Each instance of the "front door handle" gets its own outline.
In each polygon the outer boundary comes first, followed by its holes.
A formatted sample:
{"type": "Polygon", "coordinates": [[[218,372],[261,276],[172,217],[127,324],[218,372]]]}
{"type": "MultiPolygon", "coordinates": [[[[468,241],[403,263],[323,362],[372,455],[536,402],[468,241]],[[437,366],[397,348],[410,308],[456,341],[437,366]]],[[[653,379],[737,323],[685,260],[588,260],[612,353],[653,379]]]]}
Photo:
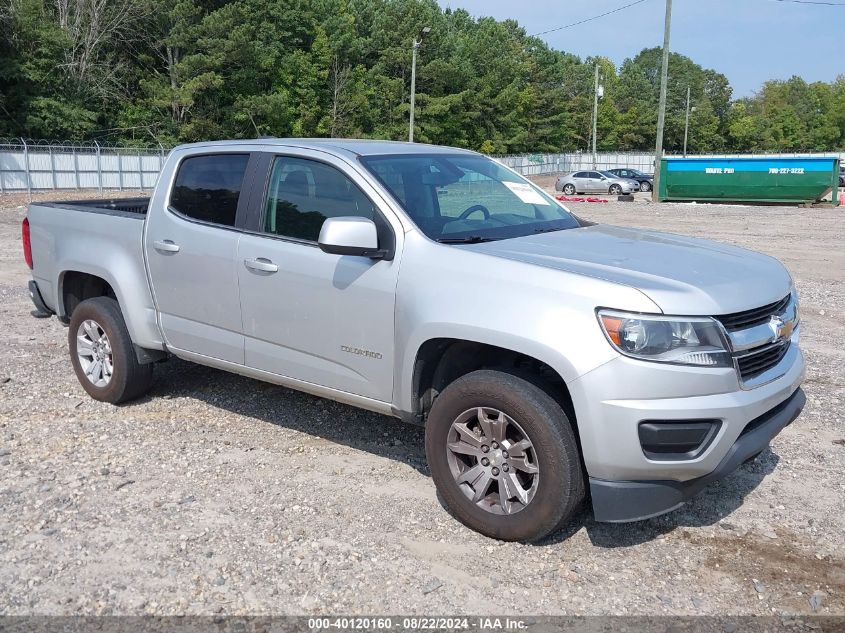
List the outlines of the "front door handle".
{"type": "Polygon", "coordinates": [[[274,273],[279,270],[278,266],[271,261],[265,258],[258,258],[254,259],[248,259],[244,260],[244,263],[247,268],[257,271],[270,273],[274,273]]]}
{"type": "Polygon", "coordinates": [[[180,246],[176,244],[170,240],[158,240],[153,242],[153,245],[155,249],[162,252],[173,253],[179,252],[180,246]]]}

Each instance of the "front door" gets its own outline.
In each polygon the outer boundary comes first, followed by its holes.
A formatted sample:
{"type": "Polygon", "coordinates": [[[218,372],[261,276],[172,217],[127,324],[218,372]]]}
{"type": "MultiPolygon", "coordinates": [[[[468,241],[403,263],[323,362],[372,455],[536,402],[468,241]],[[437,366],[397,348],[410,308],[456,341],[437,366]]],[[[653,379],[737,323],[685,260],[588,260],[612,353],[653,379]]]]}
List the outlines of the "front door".
{"type": "Polygon", "coordinates": [[[315,156],[277,156],[273,159],[263,204],[263,214],[253,232],[243,234],[238,247],[237,265],[245,340],[245,365],[253,368],[386,402],[392,399],[395,291],[399,262],[323,253],[316,244],[323,221],[330,217],[354,216],[374,219],[379,226],[380,241],[392,241],[394,233],[373,202],[374,192],[365,193],[344,172],[344,164],[319,161],[315,156]]]}
{"type": "Polygon", "coordinates": [[[587,190],[592,193],[601,192],[606,190],[606,188],[600,174],[595,171],[589,171],[588,174],[587,186],[588,188],[587,190]]]}

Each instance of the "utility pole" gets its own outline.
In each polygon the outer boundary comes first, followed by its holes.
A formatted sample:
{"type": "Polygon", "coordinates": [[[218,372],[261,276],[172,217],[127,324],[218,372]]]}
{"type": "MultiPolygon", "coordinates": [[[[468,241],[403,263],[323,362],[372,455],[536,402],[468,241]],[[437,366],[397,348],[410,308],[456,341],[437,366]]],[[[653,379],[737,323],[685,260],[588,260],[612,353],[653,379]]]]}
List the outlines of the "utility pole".
{"type": "Polygon", "coordinates": [[[684,141],[683,156],[686,157],[687,155],[687,143],[688,139],[690,116],[690,112],[695,111],[695,107],[690,108],[690,87],[688,86],[687,92],[686,111],[685,126],[684,141]]]}
{"type": "Polygon", "coordinates": [[[592,165],[593,169],[597,169],[597,149],[596,145],[597,129],[597,113],[599,93],[599,66],[596,62],[595,70],[594,93],[594,104],[592,122],[592,149],[593,163],[592,165]]]}
{"type": "Polygon", "coordinates": [[[655,155],[655,165],[652,196],[653,201],[657,202],[659,197],[661,162],[663,151],[663,141],[665,122],[665,116],[667,89],[670,36],[672,0],[666,0],[666,5],[664,31],[664,41],[662,57],[661,79],[659,100],[658,121],[655,155]]]}
{"type": "Polygon", "coordinates": [[[415,37],[413,42],[412,51],[412,62],[411,83],[410,106],[409,142],[413,143],[414,139],[415,98],[416,66],[417,53],[420,43],[415,37]]]}
{"type": "Polygon", "coordinates": [[[412,48],[411,90],[410,99],[410,113],[409,136],[409,142],[414,142],[415,100],[416,66],[417,56],[417,52],[421,44],[424,37],[432,30],[427,26],[422,29],[419,39],[414,38],[412,48]]]}

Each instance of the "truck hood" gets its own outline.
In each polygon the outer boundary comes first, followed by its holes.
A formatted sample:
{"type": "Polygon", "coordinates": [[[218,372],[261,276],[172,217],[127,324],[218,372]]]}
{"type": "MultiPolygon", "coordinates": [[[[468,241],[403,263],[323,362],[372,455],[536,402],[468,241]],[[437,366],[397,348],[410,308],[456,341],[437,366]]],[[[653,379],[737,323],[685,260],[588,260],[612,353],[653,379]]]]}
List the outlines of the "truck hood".
{"type": "Polygon", "coordinates": [[[636,288],[648,296],[666,314],[689,315],[721,315],[759,307],[781,299],[790,291],[792,283],[788,272],[778,260],[756,252],[703,239],[607,225],[585,227],[485,243],[464,247],[493,256],[601,279],[636,288]]]}

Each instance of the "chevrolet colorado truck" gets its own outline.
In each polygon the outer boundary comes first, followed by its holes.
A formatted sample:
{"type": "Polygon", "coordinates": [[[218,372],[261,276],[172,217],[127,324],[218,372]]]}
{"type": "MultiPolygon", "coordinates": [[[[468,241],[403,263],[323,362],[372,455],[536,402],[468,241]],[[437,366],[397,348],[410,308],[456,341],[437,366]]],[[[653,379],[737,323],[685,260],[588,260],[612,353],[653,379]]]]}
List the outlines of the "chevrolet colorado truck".
{"type": "Polygon", "coordinates": [[[771,257],[712,241],[586,222],[518,174],[479,153],[445,147],[361,140],[266,139],[182,145],[170,153],[151,198],[31,204],[22,227],[25,258],[33,273],[29,286],[37,316],[56,315],[68,328],[70,360],[82,386],[94,399],[119,404],[150,390],[154,364],[172,356],[288,387],[422,425],[432,478],[444,502],[461,522],[496,539],[533,541],[564,524],[589,497],[596,521],[622,522],[644,519],[676,509],[710,481],[722,478],[765,449],[773,437],[798,416],[804,404],[797,295],[787,269],[771,257]]]}

